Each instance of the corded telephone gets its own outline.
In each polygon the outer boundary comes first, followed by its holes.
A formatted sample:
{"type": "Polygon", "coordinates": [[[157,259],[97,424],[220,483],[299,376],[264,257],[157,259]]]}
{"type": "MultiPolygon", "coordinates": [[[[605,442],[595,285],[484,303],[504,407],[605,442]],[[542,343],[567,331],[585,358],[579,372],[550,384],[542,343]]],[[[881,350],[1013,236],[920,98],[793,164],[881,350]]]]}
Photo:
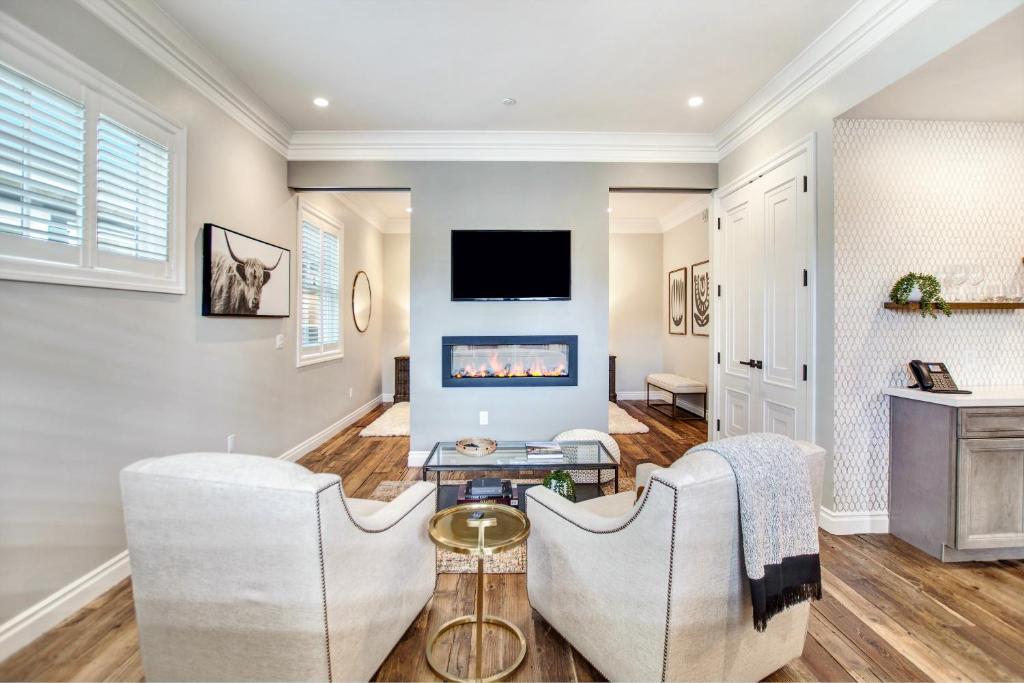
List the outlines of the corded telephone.
{"type": "Polygon", "coordinates": [[[940,362],[925,362],[918,360],[910,360],[909,367],[917,383],[910,388],[918,387],[925,391],[929,391],[937,393],[970,394],[971,391],[958,389],[945,365],[940,362]]]}

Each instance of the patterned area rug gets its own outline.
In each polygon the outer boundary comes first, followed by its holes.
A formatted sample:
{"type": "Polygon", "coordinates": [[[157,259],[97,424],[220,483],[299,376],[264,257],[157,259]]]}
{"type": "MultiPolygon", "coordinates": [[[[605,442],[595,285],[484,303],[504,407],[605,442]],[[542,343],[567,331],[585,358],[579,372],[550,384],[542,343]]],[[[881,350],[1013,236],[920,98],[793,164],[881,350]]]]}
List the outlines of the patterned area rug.
{"type": "MultiPolygon", "coordinates": [[[[526,546],[522,545],[511,550],[485,558],[484,565],[485,573],[526,573],[526,546]]],[[[437,573],[476,573],[476,559],[438,548],[437,553],[437,573]]],[[[389,502],[417,482],[413,481],[384,481],[379,484],[369,497],[373,500],[389,502]]],[[[620,492],[635,490],[635,483],[632,477],[628,477],[620,473],[620,492]]],[[[614,483],[609,483],[601,486],[606,496],[614,493],[614,483]]],[[[514,484],[531,483],[539,483],[540,479],[513,479],[514,484]]]]}

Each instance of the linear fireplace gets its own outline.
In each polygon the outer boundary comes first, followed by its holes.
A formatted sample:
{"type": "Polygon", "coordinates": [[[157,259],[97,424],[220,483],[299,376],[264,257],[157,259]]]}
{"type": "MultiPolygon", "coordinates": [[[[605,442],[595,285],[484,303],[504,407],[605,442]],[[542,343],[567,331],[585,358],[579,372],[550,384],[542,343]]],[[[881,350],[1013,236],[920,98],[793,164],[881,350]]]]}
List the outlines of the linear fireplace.
{"type": "Polygon", "coordinates": [[[576,386],[578,382],[577,373],[577,335],[536,335],[532,336],[474,336],[442,338],[442,387],[455,387],[576,386]]]}

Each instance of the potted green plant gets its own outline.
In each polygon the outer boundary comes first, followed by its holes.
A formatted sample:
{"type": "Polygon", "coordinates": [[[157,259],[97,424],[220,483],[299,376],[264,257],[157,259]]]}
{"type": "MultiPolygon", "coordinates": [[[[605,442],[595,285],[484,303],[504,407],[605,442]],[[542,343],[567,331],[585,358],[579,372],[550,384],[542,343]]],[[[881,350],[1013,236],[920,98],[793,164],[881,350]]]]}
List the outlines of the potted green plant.
{"type": "Polygon", "coordinates": [[[902,305],[912,302],[919,303],[922,318],[928,315],[935,318],[937,308],[947,316],[951,315],[951,308],[941,295],[941,283],[932,275],[911,272],[898,279],[890,291],[889,297],[892,302],[902,305]]]}
{"type": "Polygon", "coordinates": [[[549,489],[572,502],[576,502],[575,485],[569,473],[563,470],[557,470],[548,474],[543,481],[543,486],[549,489]]]}

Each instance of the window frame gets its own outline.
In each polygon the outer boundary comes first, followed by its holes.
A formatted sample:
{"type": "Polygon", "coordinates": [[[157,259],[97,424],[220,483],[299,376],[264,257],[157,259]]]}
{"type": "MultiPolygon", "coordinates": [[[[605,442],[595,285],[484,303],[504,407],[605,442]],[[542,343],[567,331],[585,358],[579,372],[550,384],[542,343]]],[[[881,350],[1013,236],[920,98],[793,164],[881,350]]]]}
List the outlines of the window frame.
{"type": "MultiPolygon", "coordinates": [[[[307,200],[299,196],[296,226],[296,240],[297,264],[295,277],[296,307],[296,367],[302,367],[343,358],[345,335],[344,326],[343,289],[345,261],[344,236],[344,224],[316,207],[307,200]],[[303,223],[310,223],[322,233],[333,233],[338,242],[338,340],[337,344],[320,344],[316,347],[303,347],[303,313],[302,302],[303,296],[302,277],[304,253],[303,244],[303,223]]],[[[323,261],[322,252],[323,240],[321,236],[321,270],[323,261]]],[[[324,288],[321,283],[321,297],[324,288]]]]}
{"type": "Polygon", "coordinates": [[[4,27],[0,32],[0,62],[51,89],[83,105],[85,112],[84,198],[81,247],[59,245],[7,235],[0,242],[0,279],[114,289],[177,294],[187,294],[187,220],[186,216],[187,132],[185,127],[170,120],[141,98],[36,33],[19,26],[17,31],[4,27]],[[167,261],[153,261],[99,250],[97,243],[97,127],[100,114],[137,134],[168,148],[169,164],[167,261]]]}

